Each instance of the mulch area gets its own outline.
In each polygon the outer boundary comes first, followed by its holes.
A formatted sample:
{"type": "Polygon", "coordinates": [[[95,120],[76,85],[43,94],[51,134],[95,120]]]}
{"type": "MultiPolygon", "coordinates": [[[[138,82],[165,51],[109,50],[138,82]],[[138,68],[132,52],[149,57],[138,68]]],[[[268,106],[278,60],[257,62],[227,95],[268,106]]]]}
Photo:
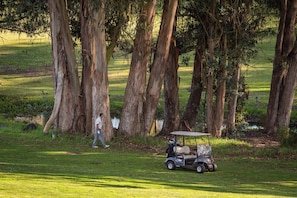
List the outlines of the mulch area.
{"type": "Polygon", "coordinates": [[[280,145],[280,143],[277,138],[276,136],[270,135],[263,132],[265,131],[261,130],[250,130],[252,131],[247,131],[245,132],[245,136],[241,138],[240,139],[247,142],[251,143],[253,145],[258,148],[271,147],[276,147],[280,145]]]}

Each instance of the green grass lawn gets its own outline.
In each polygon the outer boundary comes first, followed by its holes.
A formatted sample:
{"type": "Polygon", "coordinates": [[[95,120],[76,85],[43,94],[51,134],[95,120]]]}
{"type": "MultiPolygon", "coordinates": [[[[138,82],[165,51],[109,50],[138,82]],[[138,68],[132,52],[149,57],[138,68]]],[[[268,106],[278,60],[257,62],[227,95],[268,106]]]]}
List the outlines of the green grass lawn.
{"type": "Polygon", "coordinates": [[[70,135],[60,134],[53,140],[50,135],[43,135],[41,127],[35,131],[27,133],[22,131],[22,124],[16,124],[12,121],[6,120],[0,122],[0,197],[138,197],[252,197],[295,197],[297,193],[297,161],[289,158],[290,153],[284,151],[280,148],[268,148],[264,149],[254,148],[249,144],[236,140],[212,139],[213,153],[219,169],[215,172],[206,172],[200,175],[194,171],[179,169],[170,172],[164,164],[166,143],[165,139],[148,137],[146,141],[150,146],[142,147],[140,138],[122,142],[120,138],[110,142],[110,149],[99,148],[95,149],[91,148],[92,137],[85,137],[78,135],[70,135]]]}

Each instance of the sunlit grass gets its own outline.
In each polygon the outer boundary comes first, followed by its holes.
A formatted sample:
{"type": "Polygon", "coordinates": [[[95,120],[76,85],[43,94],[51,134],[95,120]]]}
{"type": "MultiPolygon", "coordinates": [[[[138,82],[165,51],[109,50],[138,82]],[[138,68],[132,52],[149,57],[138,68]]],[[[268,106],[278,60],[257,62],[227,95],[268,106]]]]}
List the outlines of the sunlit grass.
{"type": "Polygon", "coordinates": [[[22,97],[22,96],[40,99],[44,96],[43,93],[47,93],[49,97],[53,98],[53,84],[52,77],[50,76],[33,76],[35,77],[30,76],[10,75],[2,75],[2,79],[0,75],[1,85],[1,90],[2,94],[7,93],[5,94],[12,95],[18,97],[22,97]]]}
{"type": "Polygon", "coordinates": [[[0,71],[4,69],[8,69],[21,70],[29,68],[37,68],[40,66],[51,65],[52,60],[51,53],[51,47],[49,35],[44,34],[44,35],[29,37],[25,34],[18,34],[7,32],[1,33],[0,44],[0,50],[1,66],[0,71]]]}

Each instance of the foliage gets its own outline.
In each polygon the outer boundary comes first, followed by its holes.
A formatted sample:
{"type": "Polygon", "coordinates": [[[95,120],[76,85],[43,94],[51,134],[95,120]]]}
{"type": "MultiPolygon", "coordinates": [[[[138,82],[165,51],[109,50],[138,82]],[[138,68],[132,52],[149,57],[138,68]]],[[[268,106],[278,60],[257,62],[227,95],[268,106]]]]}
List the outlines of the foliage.
{"type": "Polygon", "coordinates": [[[296,130],[290,130],[290,128],[286,128],[284,127],[282,128],[281,128],[277,130],[277,134],[281,143],[281,145],[286,146],[295,146],[296,148],[297,144],[297,134],[296,130]]]}
{"type": "Polygon", "coordinates": [[[0,3],[0,30],[9,30],[19,32],[24,32],[28,34],[37,34],[48,31],[49,23],[49,19],[47,11],[47,0],[36,0],[16,1],[2,0],[0,3]]]}
{"type": "Polygon", "coordinates": [[[13,96],[15,97],[7,96],[0,96],[0,112],[5,112],[6,117],[25,116],[34,116],[38,115],[42,113],[48,118],[52,110],[53,106],[53,101],[48,98],[43,94],[44,99],[41,100],[37,99],[37,100],[26,98],[28,97],[19,97],[13,96]]]}

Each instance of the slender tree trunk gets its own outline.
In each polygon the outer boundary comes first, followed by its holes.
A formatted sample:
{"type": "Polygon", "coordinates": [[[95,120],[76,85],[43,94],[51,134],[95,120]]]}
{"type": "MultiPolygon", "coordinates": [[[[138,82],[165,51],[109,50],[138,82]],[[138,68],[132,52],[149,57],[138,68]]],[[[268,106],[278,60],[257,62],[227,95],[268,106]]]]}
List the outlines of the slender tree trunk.
{"type": "Polygon", "coordinates": [[[166,67],[166,63],[168,56],[170,45],[171,38],[176,11],[177,10],[178,0],[164,0],[164,10],[159,34],[158,38],[156,51],[154,55],[154,59],[153,64],[151,68],[151,72],[146,92],[146,98],[144,111],[145,125],[144,135],[148,135],[155,117],[155,114],[157,109],[157,105],[159,100],[160,94],[161,89],[164,78],[164,74],[166,67]]]}
{"type": "Polygon", "coordinates": [[[192,131],[192,130],[196,123],[196,120],[201,99],[202,91],[203,93],[202,73],[205,63],[205,45],[204,47],[202,43],[201,48],[202,49],[196,49],[194,60],[194,66],[192,78],[191,90],[187,105],[184,113],[180,123],[180,128],[183,130],[192,131]]]}
{"type": "Polygon", "coordinates": [[[214,113],[214,120],[216,131],[215,135],[218,137],[221,137],[222,131],[222,127],[224,119],[225,96],[226,94],[226,81],[227,73],[226,66],[225,66],[227,62],[227,38],[225,34],[223,37],[222,43],[221,50],[223,54],[221,59],[220,62],[217,80],[217,86],[216,97],[214,113]]]}
{"type": "Polygon", "coordinates": [[[206,131],[210,133],[214,136],[216,135],[216,130],[214,111],[214,107],[213,103],[214,99],[214,84],[215,68],[214,64],[216,64],[215,56],[216,40],[216,33],[217,35],[216,29],[216,25],[214,17],[216,16],[216,6],[217,2],[215,1],[210,1],[208,4],[208,14],[206,17],[206,23],[208,27],[206,31],[207,31],[207,44],[208,54],[206,63],[206,69],[205,73],[206,79],[206,95],[207,117],[206,121],[207,126],[206,131]]]}
{"type": "Polygon", "coordinates": [[[104,119],[103,130],[105,140],[110,140],[113,135],[113,130],[110,117],[110,107],[108,91],[109,92],[108,78],[106,58],[106,52],[105,29],[105,6],[103,1],[100,1],[99,5],[91,5],[92,8],[91,12],[92,16],[91,35],[90,40],[91,46],[92,68],[92,72],[91,77],[93,82],[92,89],[93,127],[94,132],[94,125],[96,117],[101,113],[105,114],[104,115],[104,119]]]}
{"type": "Polygon", "coordinates": [[[179,50],[176,45],[175,38],[173,35],[168,58],[166,64],[166,69],[164,81],[164,120],[163,127],[160,133],[160,135],[170,135],[170,132],[177,130],[179,126],[179,98],[178,91],[179,85],[178,70],[178,66],[179,50]]]}
{"type": "Polygon", "coordinates": [[[143,131],[144,129],[144,124],[143,109],[145,94],[146,78],[147,68],[149,60],[151,50],[152,34],[153,27],[156,8],[156,0],[153,0],[146,4],[139,17],[137,28],[136,38],[135,38],[131,64],[125,94],[124,101],[124,105],[121,116],[121,121],[119,127],[119,131],[125,134],[130,135],[134,135],[143,131]]]}
{"type": "Polygon", "coordinates": [[[44,132],[47,133],[54,122],[56,122],[56,127],[59,131],[64,132],[72,132],[76,131],[81,128],[81,123],[82,124],[79,120],[81,110],[80,109],[80,90],[77,67],[76,62],[73,44],[68,24],[68,19],[65,2],[64,0],[51,0],[53,1],[48,1],[49,5],[50,18],[51,22],[51,28],[52,50],[54,70],[54,79],[55,101],[54,108],[52,113],[44,128],[44,132]]]}
{"type": "Polygon", "coordinates": [[[236,120],[236,112],[238,93],[238,85],[240,77],[240,73],[241,69],[240,65],[237,63],[235,67],[234,65],[234,69],[231,80],[231,91],[228,102],[228,107],[227,120],[227,124],[226,128],[227,132],[227,135],[230,135],[233,130],[234,132],[236,120]]]}
{"type": "Polygon", "coordinates": [[[221,137],[221,132],[222,126],[224,119],[224,106],[225,102],[226,84],[226,72],[225,68],[221,68],[220,72],[219,70],[219,75],[218,79],[216,96],[214,113],[213,115],[214,119],[213,121],[215,125],[215,136],[217,137],[221,137]]]}
{"type": "MultiPolygon", "coordinates": [[[[207,67],[206,76],[206,95],[207,115],[207,130],[205,130],[215,136],[216,134],[215,135],[216,132],[214,123],[213,106],[213,97],[214,75],[214,69],[211,65],[207,67]]],[[[210,38],[208,38],[208,49],[209,53],[208,62],[210,63],[215,60],[214,59],[215,55],[214,54],[214,49],[215,45],[214,43],[214,39],[210,38]]]]}

